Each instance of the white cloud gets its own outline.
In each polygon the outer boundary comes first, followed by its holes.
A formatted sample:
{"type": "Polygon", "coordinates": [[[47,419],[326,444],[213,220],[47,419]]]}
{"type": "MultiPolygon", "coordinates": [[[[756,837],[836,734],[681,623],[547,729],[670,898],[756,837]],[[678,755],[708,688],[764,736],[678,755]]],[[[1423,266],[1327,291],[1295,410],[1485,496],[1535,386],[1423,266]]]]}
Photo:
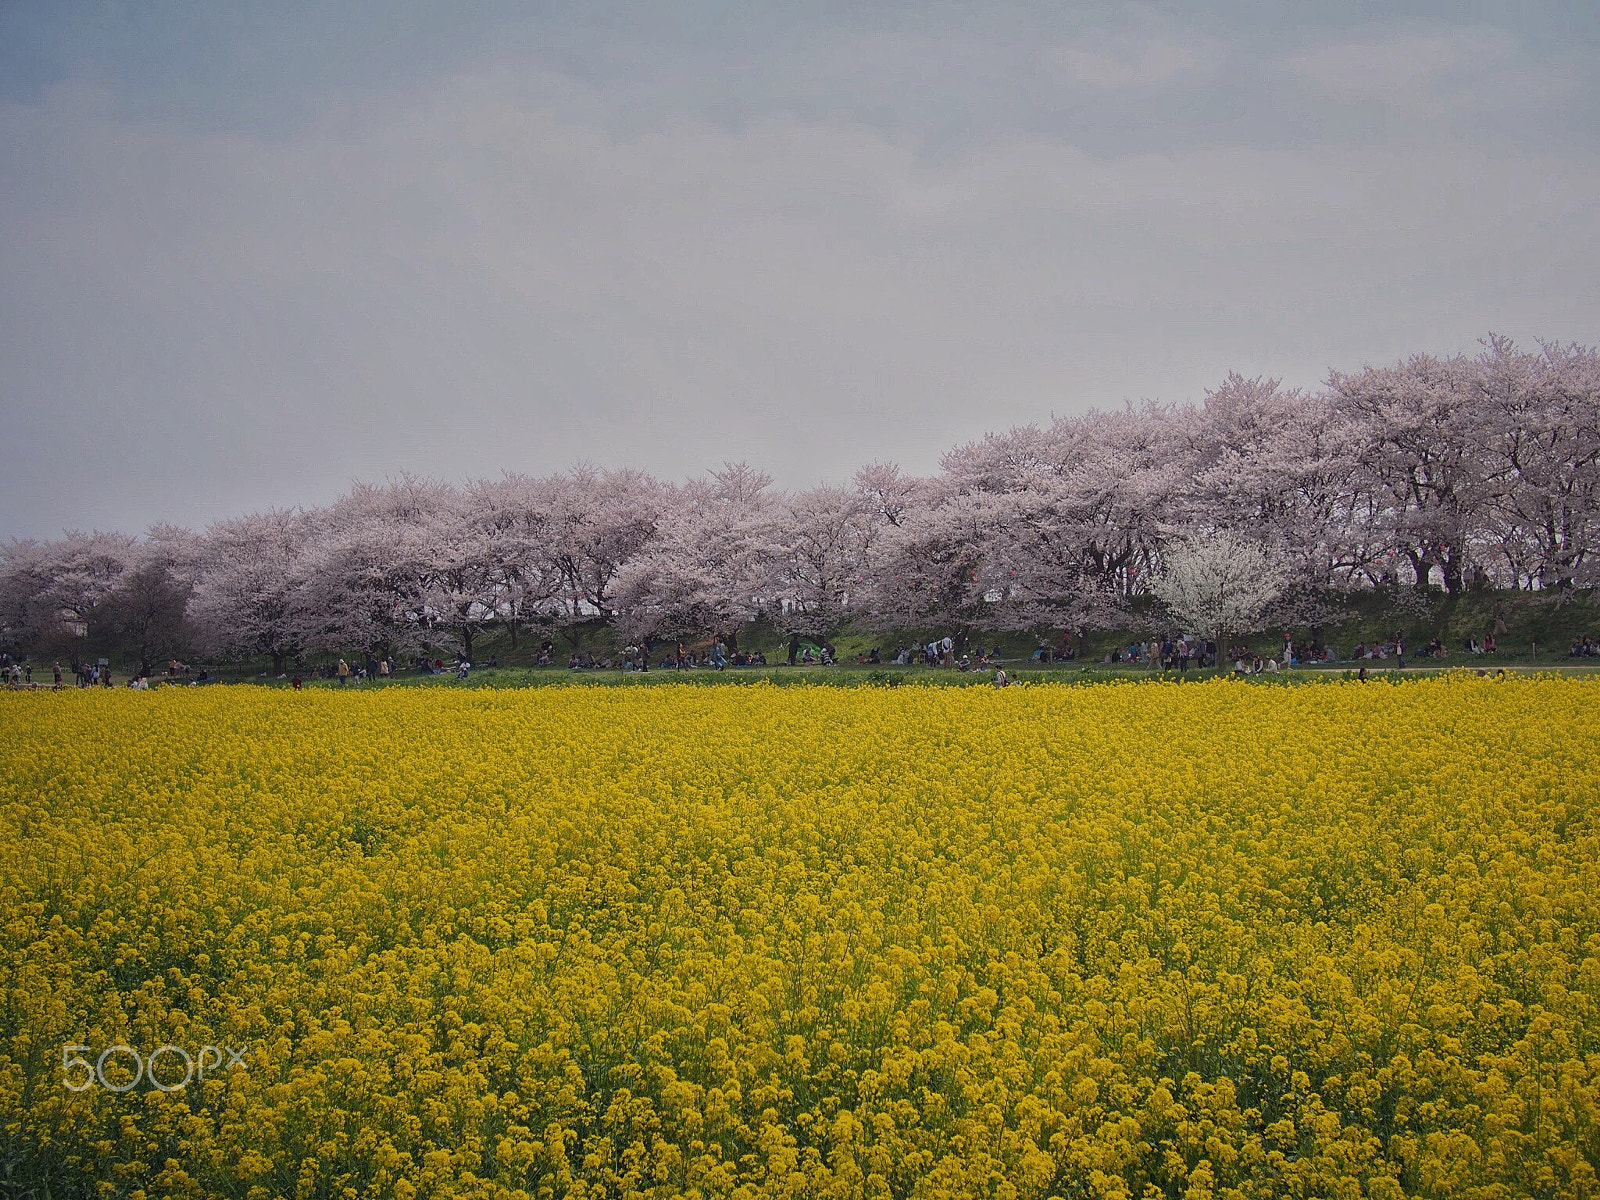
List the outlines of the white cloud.
{"type": "Polygon", "coordinates": [[[623,136],[578,105],[559,108],[532,98],[524,76],[507,71],[458,74],[420,93],[380,96],[288,135],[208,132],[122,117],[83,88],[61,88],[39,105],[0,109],[0,167],[10,162],[0,273],[0,443],[56,449],[9,462],[0,493],[10,532],[47,532],[67,524],[136,526],[162,516],[194,522],[255,505],[324,499],[349,479],[407,468],[446,476],[560,468],[582,458],[685,476],[733,457],[758,460],[789,485],[845,476],[857,462],[890,457],[929,470],[943,447],[997,426],[1137,396],[1194,397],[1233,367],[1313,385],[1328,366],[1468,346],[1487,329],[1592,341],[1600,227],[1587,199],[1600,189],[1600,165],[1589,150],[1544,156],[1527,147],[1204,144],[1105,155],[1044,131],[973,139],[930,156],[917,143],[857,120],[774,112],[733,123],[666,115],[623,136]]]}
{"type": "Polygon", "coordinates": [[[1484,25],[1454,28],[1417,28],[1371,32],[1365,36],[1311,47],[1286,57],[1281,64],[1286,72],[1342,103],[1373,101],[1423,118],[1486,110],[1523,110],[1548,105],[1580,84],[1578,65],[1558,55],[1535,62],[1512,32],[1484,25]]]}
{"type": "Polygon", "coordinates": [[[1213,39],[1197,38],[1184,42],[1154,38],[1120,39],[1097,45],[1075,44],[1053,47],[1047,53],[1048,59],[1069,86],[1080,89],[1110,91],[1161,86],[1177,82],[1192,82],[1214,78],[1224,59],[1222,46],[1213,39]]]}

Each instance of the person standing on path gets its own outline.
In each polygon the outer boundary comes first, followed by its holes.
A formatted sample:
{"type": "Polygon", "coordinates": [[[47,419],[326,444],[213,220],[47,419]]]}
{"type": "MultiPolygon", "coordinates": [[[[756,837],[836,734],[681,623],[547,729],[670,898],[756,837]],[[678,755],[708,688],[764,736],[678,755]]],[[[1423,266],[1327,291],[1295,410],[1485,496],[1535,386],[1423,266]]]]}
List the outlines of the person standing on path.
{"type": "Polygon", "coordinates": [[[338,662],[336,672],[340,688],[344,687],[350,673],[350,669],[345,659],[341,658],[338,662]]]}

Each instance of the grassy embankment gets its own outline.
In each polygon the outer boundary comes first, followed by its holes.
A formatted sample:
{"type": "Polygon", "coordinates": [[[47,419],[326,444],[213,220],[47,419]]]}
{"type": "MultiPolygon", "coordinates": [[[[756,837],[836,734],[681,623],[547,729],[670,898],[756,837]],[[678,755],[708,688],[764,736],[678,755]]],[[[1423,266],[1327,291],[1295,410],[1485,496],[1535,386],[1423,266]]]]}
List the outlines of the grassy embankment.
{"type": "MultiPolygon", "coordinates": [[[[1409,645],[1407,676],[1456,669],[1598,669],[1600,659],[1572,659],[1566,654],[1574,639],[1600,634],[1600,607],[1594,594],[1474,592],[1454,597],[1435,592],[1409,595],[1401,603],[1382,595],[1349,597],[1320,632],[1324,643],[1333,646],[1342,661],[1274,676],[1280,681],[1315,679],[1357,669],[1349,659],[1356,645],[1380,641],[1399,630],[1409,645]],[[1497,654],[1468,653],[1463,646],[1469,635],[1481,641],[1495,630],[1498,606],[1497,654]],[[1425,657],[1420,652],[1436,637],[1448,652],[1444,657],[1425,657]]],[[[570,682],[654,684],[676,681],[725,682],[767,679],[780,683],[893,684],[986,682],[989,674],[855,662],[876,647],[886,661],[900,645],[945,634],[945,629],[913,629],[890,635],[846,626],[831,638],[842,662],[835,668],[778,665],[787,659],[787,637],[772,624],[752,624],[739,632],[739,648],[765,653],[771,666],[637,673],[598,669],[568,670],[569,655],[580,652],[596,659],[621,658],[615,634],[601,622],[552,635],[554,665],[533,665],[543,636],[523,631],[516,649],[502,630],[479,637],[473,652],[478,664],[496,658],[497,669],[475,670],[465,682],[451,674],[426,676],[408,670],[382,686],[536,686],[570,682]]],[[[1166,625],[1155,605],[1141,602],[1127,628],[1089,632],[1076,662],[1042,665],[1031,661],[1032,652],[1046,641],[1059,645],[1060,632],[978,632],[972,645],[1001,650],[1001,661],[1019,678],[1105,679],[1150,677],[1148,666],[1103,661],[1113,648],[1160,634],[1166,625]]],[[[216,672],[225,680],[267,682],[263,663],[228,664],[216,672]]],[[[1263,658],[1279,654],[1284,630],[1276,627],[1244,639],[1263,658]]],[[[1392,659],[1367,663],[1369,670],[1390,672],[1396,665],[1392,659]]],[[[1309,640],[1312,632],[1304,626],[1288,630],[1297,642],[1309,640]]],[[[684,644],[703,651],[710,641],[684,644]]]]}

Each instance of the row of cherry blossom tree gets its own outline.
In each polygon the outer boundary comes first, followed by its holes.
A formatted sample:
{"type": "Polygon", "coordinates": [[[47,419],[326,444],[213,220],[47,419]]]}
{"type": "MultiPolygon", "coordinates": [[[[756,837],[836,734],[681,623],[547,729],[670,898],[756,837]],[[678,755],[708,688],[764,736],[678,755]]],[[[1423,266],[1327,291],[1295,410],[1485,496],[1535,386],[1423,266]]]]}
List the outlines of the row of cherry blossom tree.
{"type": "Polygon", "coordinates": [[[765,473],[741,463],[679,485],[631,471],[582,468],[542,479],[515,474],[458,486],[411,477],[355,488],[326,508],[258,513],[219,522],[199,533],[161,526],[141,537],[99,532],[8,544],[0,561],[0,632],[24,648],[94,632],[148,663],[186,643],[211,654],[270,658],[275,670],[307,651],[399,653],[449,644],[471,657],[476,638],[495,628],[516,641],[604,619],[624,638],[734,637],[747,622],[767,618],[787,631],[820,637],[849,619],[889,630],[1115,626],[1160,576],[1164,549],[1216,530],[1247,539],[1285,583],[1283,603],[1307,611],[1338,591],[1427,583],[1455,592],[1474,586],[1565,588],[1593,585],[1600,560],[1600,351],[1550,344],[1533,353],[1491,336],[1477,356],[1430,357],[1330,376],[1324,389],[1308,393],[1232,374],[1197,405],[1145,405],[1012,429],[948,451],[935,477],[911,477],[890,463],[863,467],[850,484],[782,494],[765,473]]]}

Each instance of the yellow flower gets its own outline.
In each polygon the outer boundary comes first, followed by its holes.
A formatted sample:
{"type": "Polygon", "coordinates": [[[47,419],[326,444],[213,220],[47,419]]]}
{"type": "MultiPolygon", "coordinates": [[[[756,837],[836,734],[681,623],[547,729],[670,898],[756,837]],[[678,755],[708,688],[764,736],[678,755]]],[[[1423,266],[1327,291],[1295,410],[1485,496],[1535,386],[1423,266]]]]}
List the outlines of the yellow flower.
{"type": "Polygon", "coordinates": [[[1003,689],[651,688],[341,693],[253,690],[0,695],[0,1100],[13,1179],[151,1195],[591,1196],[944,1195],[1593,1194],[1600,1090],[1599,683],[1575,679],[1441,680],[1271,688],[1217,683],[1003,689]]]}

